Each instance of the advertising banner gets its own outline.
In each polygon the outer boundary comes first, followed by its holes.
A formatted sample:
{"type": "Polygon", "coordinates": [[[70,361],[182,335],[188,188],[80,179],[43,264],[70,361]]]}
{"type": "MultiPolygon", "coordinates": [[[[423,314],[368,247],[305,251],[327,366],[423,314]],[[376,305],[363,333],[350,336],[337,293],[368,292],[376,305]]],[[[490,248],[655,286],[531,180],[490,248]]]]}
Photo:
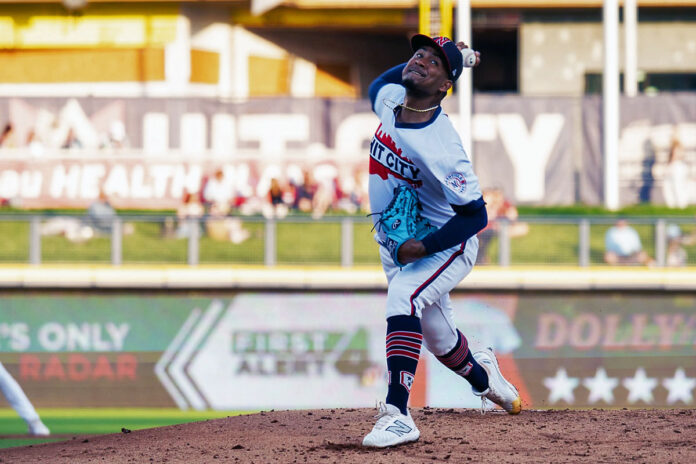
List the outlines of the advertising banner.
{"type": "MultiPolygon", "coordinates": [[[[379,123],[367,100],[274,98],[233,101],[211,98],[94,98],[0,97],[0,125],[12,124],[12,133],[0,151],[0,199],[8,199],[27,207],[83,207],[95,198],[101,185],[121,207],[176,208],[184,191],[196,192],[205,177],[222,167],[242,191],[256,189],[258,195],[266,194],[269,177],[297,177],[298,167],[314,169],[315,175],[331,178],[340,177],[343,169],[351,176],[367,167],[369,145],[379,123]],[[316,164],[329,164],[330,169],[318,169],[316,164]]],[[[507,198],[516,203],[550,205],[578,203],[601,204],[603,196],[601,98],[594,96],[576,98],[478,94],[474,96],[471,133],[461,133],[462,138],[472,137],[474,162],[483,188],[501,188],[507,198]]],[[[620,203],[624,204],[643,202],[689,204],[696,200],[696,93],[664,93],[657,96],[622,97],[619,160],[620,203]],[[679,164],[668,163],[676,141],[679,145],[679,164]]],[[[443,108],[459,130],[456,98],[443,100],[443,108]]]]}
{"type": "Polygon", "coordinates": [[[312,171],[316,180],[330,182],[338,178],[351,178],[355,173],[367,172],[367,163],[343,162],[325,158],[312,160],[267,158],[263,159],[240,158],[224,160],[202,159],[174,157],[153,159],[141,156],[96,156],[92,158],[67,157],[16,160],[0,158],[0,199],[9,199],[15,205],[25,208],[86,208],[99,197],[100,191],[104,192],[115,208],[150,209],[175,209],[182,204],[184,193],[198,193],[202,191],[205,183],[218,170],[222,170],[224,186],[235,196],[264,198],[272,178],[301,180],[304,169],[312,171]]]}
{"type": "Polygon", "coordinates": [[[693,390],[696,385],[696,366],[693,362],[694,345],[696,341],[696,294],[622,294],[578,293],[529,295],[519,299],[514,326],[519,330],[522,342],[514,354],[515,362],[534,406],[666,406],[693,405],[693,390]]]}
{"type": "Polygon", "coordinates": [[[0,298],[0,361],[20,384],[36,407],[159,406],[172,406],[172,400],[155,374],[154,367],[168,343],[174,338],[191,311],[209,304],[210,299],[166,297],[150,298],[138,295],[113,295],[105,296],[50,294],[21,295],[17,294],[2,294],[0,298]]]}
{"type": "MultiPolygon", "coordinates": [[[[200,294],[130,293],[0,294],[0,360],[38,407],[171,407],[203,409],[238,410],[350,407],[370,407],[386,393],[384,293],[356,292],[200,294]]],[[[504,293],[453,293],[454,322],[468,338],[470,350],[493,347],[505,376],[518,387],[526,408],[609,407],[693,407],[696,376],[693,353],[696,342],[696,295],[687,293],[647,293],[631,295],[615,293],[508,292],[504,293]]],[[[456,407],[480,407],[481,399],[473,395],[467,382],[445,368],[424,347],[411,395],[411,406],[456,407]]]]}
{"type": "MultiPolygon", "coordinates": [[[[102,188],[116,206],[126,208],[176,208],[185,192],[196,193],[205,179],[221,167],[231,188],[246,194],[265,195],[271,176],[285,181],[302,175],[300,169],[313,169],[316,179],[349,178],[366,171],[370,143],[379,124],[367,100],[273,98],[232,101],[209,98],[0,98],[0,123],[12,122],[12,140],[0,154],[0,199],[10,200],[21,207],[87,207],[102,188]]],[[[475,162],[483,188],[502,188],[506,196],[517,203],[568,204],[575,200],[573,149],[578,145],[578,113],[571,99],[532,98],[510,95],[476,95],[472,131],[460,135],[473,138],[475,162]]],[[[443,107],[457,129],[459,120],[455,99],[446,99],[443,107]]]]}

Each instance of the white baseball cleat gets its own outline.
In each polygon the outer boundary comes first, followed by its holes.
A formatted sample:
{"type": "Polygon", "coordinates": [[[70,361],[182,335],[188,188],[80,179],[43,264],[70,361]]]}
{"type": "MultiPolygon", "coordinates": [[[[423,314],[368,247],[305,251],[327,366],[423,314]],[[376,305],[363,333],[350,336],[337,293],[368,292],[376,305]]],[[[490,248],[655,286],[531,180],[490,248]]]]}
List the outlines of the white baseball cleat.
{"type": "Polygon", "coordinates": [[[383,448],[415,441],[419,439],[420,433],[413,420],[410,413],[404,416],[396,406],[379,402],[378,405],[379,413],[376,415],[377,421],[371,432],[364,437],[362,446],[371,447],[383,448]]]}
{"type": "Polygon", "coordinates": [[[496,358],[491,347],[473,354],[474,358],[488,374],[489,384],[489,388],[482,392],[478,392],[472,389],[475,395],[486,398],[498,405],[510,414],[519,414],[522,408],[520,395],[515,387],[503,377],[496,358]]]}
{"type": "Polygon", "coordinates": [[[50,436],[50,431],[46,425],[39,419],[28,422],[29,431],[29,435],[34,436],[50,436]]]}

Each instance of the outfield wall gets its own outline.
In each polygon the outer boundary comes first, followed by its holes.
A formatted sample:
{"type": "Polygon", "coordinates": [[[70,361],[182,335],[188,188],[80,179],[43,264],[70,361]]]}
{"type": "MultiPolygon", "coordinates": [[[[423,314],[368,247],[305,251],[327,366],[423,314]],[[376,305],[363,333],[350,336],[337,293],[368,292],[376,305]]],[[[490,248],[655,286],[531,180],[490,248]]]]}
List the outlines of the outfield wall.
{"type": "MultiPolygon", "coordinates": [[[[101,288],[16,287],[0,290],[0,359],[38,407],[173,407],[201,409],[253,409],[369,407],[385,395],[384,330],[385,288],[377,282],[359,290],[349,289],[342,271],[322,270],[324,281],[308,279],[297,285],[282,284],[282,270],[275,270],[276,285],[266,282],[266,288],[167,288],[163,286],[101,288]]],[[[527,407],[693,407],[696,381],[693,352],[696,341],[696,290],[685,283],[694,275],[684,271],[682,286],[641,283],[636,277],[672,280],[663,272],[615,271],[611,280],[607,271],[596,276],[605,286],[583,284],[582,274],[556,270],[556,284],[534,285],[542,270],[474,272],[452,295],[456,323],[467,336],[473,350],[491,345],[498,353],[502,368],[519,388],[527,407]],[[525,285],[510,278],[514,272],[529,279],[525,285]]],[[[467,384],[442,367],[431,354],[422,357],[412,395],[412,406],[477,407],[481,402],[469,392],[467,384]]]]}

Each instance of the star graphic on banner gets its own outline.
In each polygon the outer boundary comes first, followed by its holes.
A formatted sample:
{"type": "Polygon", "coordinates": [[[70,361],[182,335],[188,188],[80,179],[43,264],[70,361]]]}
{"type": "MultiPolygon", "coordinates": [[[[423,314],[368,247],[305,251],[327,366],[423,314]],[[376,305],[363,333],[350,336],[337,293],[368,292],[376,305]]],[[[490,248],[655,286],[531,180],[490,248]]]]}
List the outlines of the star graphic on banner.
{"type": "Polygon", "coordinates": [[[589,398],[588,399],[589,403],[594,403],[600,400],[602,400],[609,404],[613,403],[614,398],[613,394],[613,390],[618,385],[619,381],[617,378],[608,378],[604,367],[598,368],[594,377],[587,378],[583,381],[583,385],[590,390],[589,398]]]}
{"type": "Polygon", "coordinates": [[[665,388],[669,391],[667,398],[667,404],[673,404],[679,401],[682,401],[687,404],[691,403],[694,400],[691,392],[696,386],[696,379],[687,377],[683,368],[679,367],[675,372],[674,377],[670,378],[664,379],[662,383],[665,388]]]}
{"type": "Polygon", "coordinates": [[[573,390],[579,385],[579,378],[568,378],[565,368],[559,368],[556,373],[555,377],[545,378],[543,382],[545,387],[550,390],[548,401],[552,404],[560,400],[563,400],[570,404],[574,403],[574,397],[573,390]]]}
{"type": "Polygon", "coordinates": [[[641,400],[649,404],[653,402],[653,397],[652,390],[656,387],[658,383],[657,379],[647,377],[645,369],[643,367],[639,367],[636,371],[635,375],[631,378],[625,378],[621,384],[630,391],[627,399],[629,403],[635,403],[641,400]]]}

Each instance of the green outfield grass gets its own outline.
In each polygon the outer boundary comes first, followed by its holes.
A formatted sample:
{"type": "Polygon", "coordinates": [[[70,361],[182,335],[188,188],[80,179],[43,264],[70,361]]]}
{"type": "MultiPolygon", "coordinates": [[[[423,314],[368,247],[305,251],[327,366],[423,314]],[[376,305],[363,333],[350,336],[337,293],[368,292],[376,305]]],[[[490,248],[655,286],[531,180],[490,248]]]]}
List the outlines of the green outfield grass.
{"type": "MultiPolygon", "coordinates": [[[[529,218],[529,234],[511,239],[511,265],[578,265],[579,232],[577,223],[569,223],[563,213],[578,213],[577,208],[568,207],[568,211],[559,208],[556,222],[545,216],[541,222],[529,218]]],[[[341,261],[341,224],[337,222],[293,222],[294,218],[276,223],[276,251],[277,263],[283,265],[338,265],[341,261]]],[[[148,222],[129,221],[133,226],[133,233],[123,236],[122,257],[124,264],[187,264],[188,240],[163,236],[164,216],[151,218],[148,222]]],[[[240,244],[216,240],[202,233],[199,244],[199,264],[264,264],[265,223],[259,218],[243,219],[243,228],[248,231],[249,237],[240,244]]],[[[42,263],[68,263],[109,264],[111,260],[111,237],[96,237],[84,243],[72,243],[63,237],[47,236],[42,238],[42,263]]],[[[21,220],[0,220],[0,263],[27,263],[29,254],[29,223],[21,220]]],[[[379,265],[377,245],[374,241],[369,220],[357,215],[353,227],[353,262],[357,265],[379,265]]],[[[603,264],[604,234],[614,219],[600,215],[594,217],[590,232],[590,265],[603,264]]],[[[634,224],[640,235],[645,249],[650,255],[655,256],[655,227],[651,224],[634,224]]],[[[484,252],[490,264],[498,263],[498,244],[495,238],[484,252]]],[[[694,233],[696,225],[682,214],[671,221],[680,222],[684,234],[694,233]]],[[[696,264],[696,244],[685,247],[692,265],[696,264]]]]}
{"type": "Polygon", "coordinates": [[[14,410],[6,408],[0,410],[0,448],[4,448],[56,441],[70,440],[74,436],[120,433],[122,428],[134,430],[221,418],[249,413],[248,411],[182,411],[177,409],[133,408],[91,408],[69,409],[38,409],[41,418],[55,436],[43,438],[30,437],[24,438],[14,436],[25,434],[27,430],[24,421],[18,417],[14,410]]]}
{"type": "MultiPolygon", "coordinates": [[[[341,224],[328,222],[279,222],[276,226],[277,241],[276,250],[278,264],[340,264],[341,242],[341,224]]],[[[134,232],[122,238],[123,264],[151,263],[156,264],[186,264],[188,239],[165,238],[162,233],[163,227],[161,222],[133,222],[134,232]]],[[[215,240],[203,234],[199,244],[199,263],[204,264],[235,263],[264,264],[264,222],[250,220],[243,223],[243,228],[249,231],[249,238],[240,244],[234,244],[228,241],[215,240]]],[[[84,243],[72,243],[63,237],[53,236],[43,236],[41,246],[41,258],[43,263],[84,263],[109,264],[111,257],[111,237],[95,237],[84,243]]],[[[28,261],[29,251],[29,222],[14,221],[0,221],[0,262],[13,263],[23,263],[28,261]]],[[[374,241],[370,223],[359,217],[360,222],[354,223],[354,263],[359,264],[378,264],[377,245],[374,241]]]]}

